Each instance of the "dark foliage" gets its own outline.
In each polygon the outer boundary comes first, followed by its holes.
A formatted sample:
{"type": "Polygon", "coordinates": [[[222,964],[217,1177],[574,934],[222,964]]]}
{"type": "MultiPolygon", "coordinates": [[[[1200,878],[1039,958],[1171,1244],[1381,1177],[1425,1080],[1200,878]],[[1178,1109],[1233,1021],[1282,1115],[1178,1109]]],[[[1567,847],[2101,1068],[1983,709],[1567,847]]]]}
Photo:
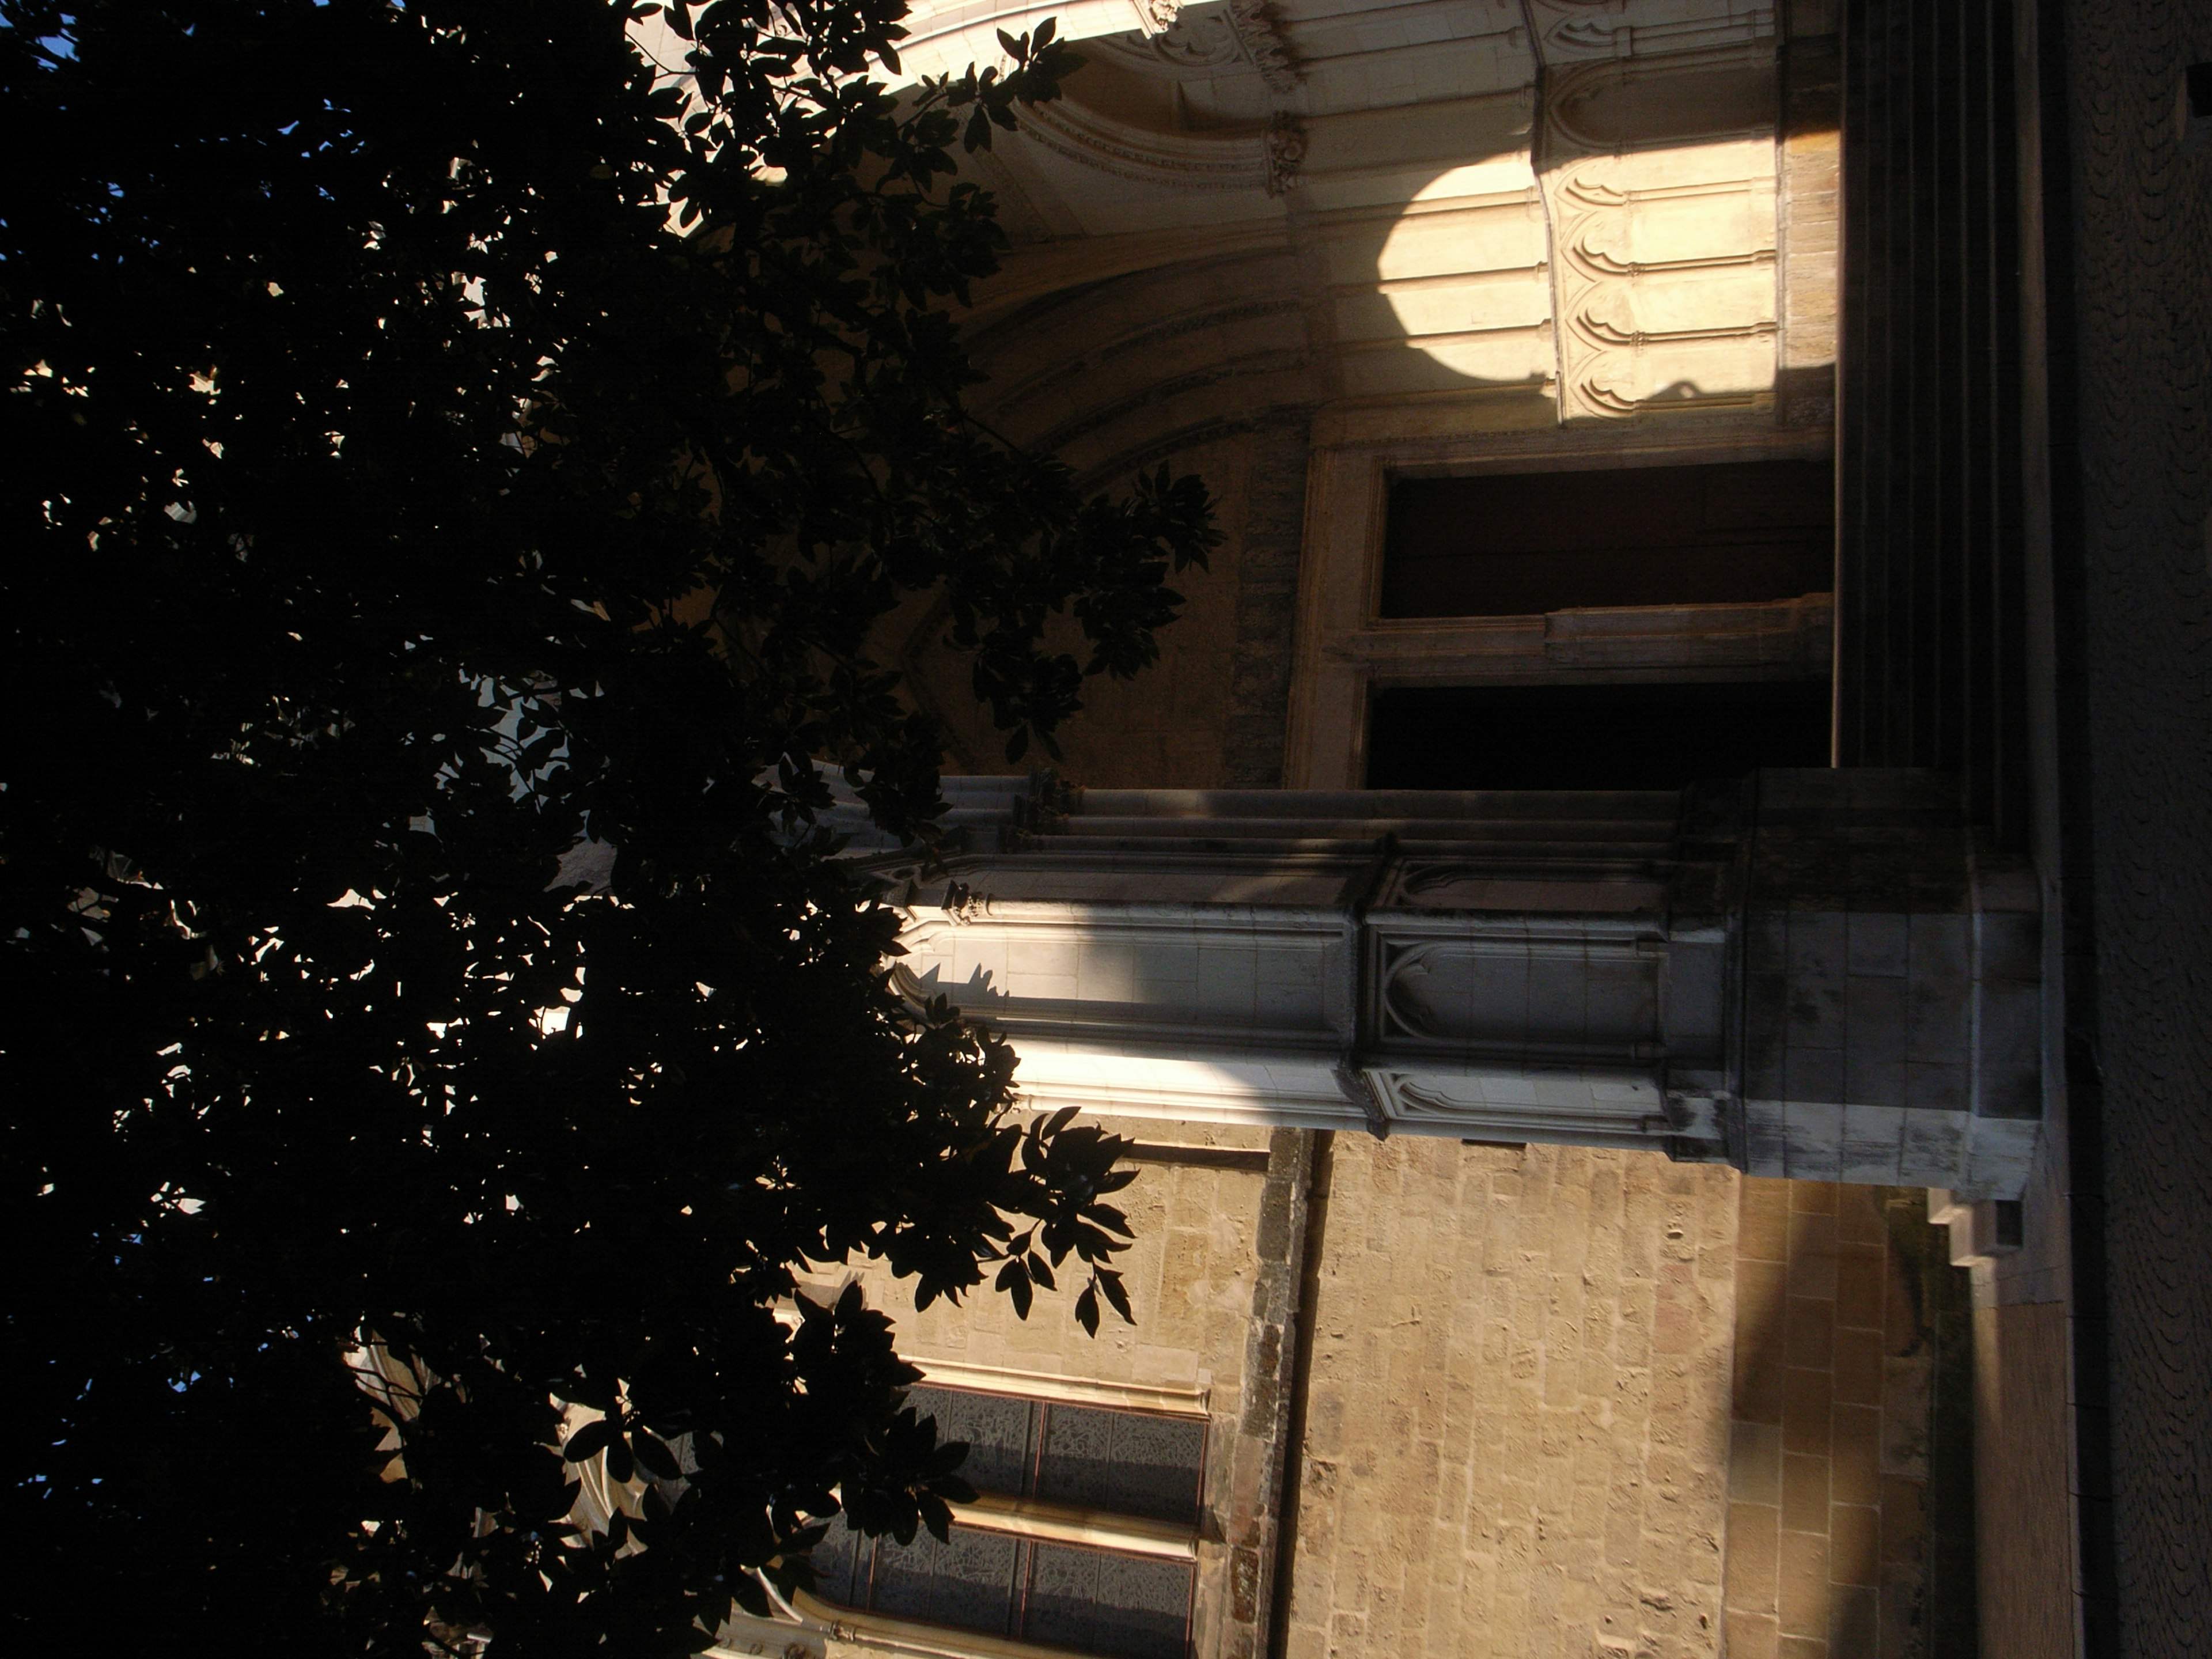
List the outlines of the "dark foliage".
{"type": "Polygon", "coordinates": [[[891,100],[863,72],[894,60],[898,0],[674,4],[666,21],[696,46],[696,94],[633,51],[623,0],[208,0],[47,5],[0,0],[0,118],[10,173],[0,219],[1,461],[0,1118],[10,1227],[7,1457],[12,1646],[73,1650],[126,1622],[223,1651],[408,1653],[490,1635],[497,1653],[686,1652],[769,1576],[799,1583],[813,1520],[843,1504],[871,1530],[942,1528],[958,1457],[900,1405],[915,1374],[856,1296],[780,1324],[799,1269],[864,1255],[952,1297],[994,1276],[1023,1299],[1069,1255],[1118,1309],[1115,1142],[1090,1129],[1011,1121],[1006,1049],[886,988],[895,920],[833,857],[813,757],[848,766],[886,829],[921,836],[938,807],[938,738],[867,653],[872,627],[907,593],[936,588],[1016,750],[1074,709],[1084,675],[1136,672],[1180,603],[1166,580],[1212,540],[1203,489],[1162,472],[1121,501],[1079,501],[1065,471],[978,429],[951,311],[1001,245],[988,198],[952,179],[951,146],[985,143],[1070,66],[1048,31],[1008,45],[1014,66],[891,100]],[[629,1491],[607,1528],[568,1521],[585,1471],[629,1491]],[[1085,639],[1084,660],[1047,644],[1055,617],[1085,639]]]}

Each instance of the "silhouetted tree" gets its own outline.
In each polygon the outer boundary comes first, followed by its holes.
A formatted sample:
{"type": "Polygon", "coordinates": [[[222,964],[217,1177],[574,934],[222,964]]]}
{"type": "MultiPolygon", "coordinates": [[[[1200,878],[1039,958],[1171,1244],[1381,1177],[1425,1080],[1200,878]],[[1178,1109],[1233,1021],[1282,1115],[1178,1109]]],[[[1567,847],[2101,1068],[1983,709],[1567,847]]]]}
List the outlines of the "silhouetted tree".
{"type": "Polygon", "coordinates": [[[0,743],[0,1103],[9,1210],[8,1473],[14,1645],[76,1648],[133,1628],[222,1650],[410,1652],[489,1637],[500,1654],[691,1651],[768,1576],[799,1583],[816,1520],[842,1504],[868,1530],[941,1529],[959,1455],[900,1407],[915,1373],[856,1296],[779,1323],[805,1266],[879,1257],[931,1299],[1079,1263],[1079,1318],[1119,1308],[1116,1142],[1092,1129],[1012,1119],[1008,1050],[886,984],[896,920],[834,855],[818,759],[845,765],[883,828],[925,838],[939,802],[939,734],[869,653],[878,618],[932,590],[1016,754],[1075,708],[1085,674],[1135,672],[1180,603],[1166,580],[1213,540],[1203,488],[1161,471],[1121,500],[1079,500],[1064,468],[1010,447],[968,416],[955,310],[1003,245],[988,197],[955,179],[951,146],[982,143],[1072,66],[1048,28],[1008,45],[1009,66],[893,97],[899,0],[187,0],[0,4],[0,108],[10,178],[0,220],[6,720],[0,743]],[[607,1529],[572,1528],[573,1482],[587,1460],[641,1486],[607,1529]],[[690,43],[689,77],[655,69],[626,33],[651,13],[690,43]]]}

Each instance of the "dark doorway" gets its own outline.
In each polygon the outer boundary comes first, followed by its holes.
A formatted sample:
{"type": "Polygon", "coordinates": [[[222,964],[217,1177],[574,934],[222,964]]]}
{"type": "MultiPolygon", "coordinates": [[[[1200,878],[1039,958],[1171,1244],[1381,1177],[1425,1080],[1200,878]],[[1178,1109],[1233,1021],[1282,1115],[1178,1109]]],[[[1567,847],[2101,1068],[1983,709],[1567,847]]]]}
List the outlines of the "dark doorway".
{"type": "Polygon", "coordinates": [[[1393,689],[1376,694],[1370,711],[1367,785],[1370,788],[1510,789],[1675,788],[1700,779],[1741,775],[1760,767],[1822,767],[1829,762],[1830,693],[1825,679],[1756,682],[1393,689]]]}
{"type": "Polygon", "coordinates": [[[1832,468],[1826,462],[1764,462],[1394,480],[1389,497],[1380,615],[1390,618],[1535,614],[1574,608],[1768,601],[1832,589],[1832,468]]]}

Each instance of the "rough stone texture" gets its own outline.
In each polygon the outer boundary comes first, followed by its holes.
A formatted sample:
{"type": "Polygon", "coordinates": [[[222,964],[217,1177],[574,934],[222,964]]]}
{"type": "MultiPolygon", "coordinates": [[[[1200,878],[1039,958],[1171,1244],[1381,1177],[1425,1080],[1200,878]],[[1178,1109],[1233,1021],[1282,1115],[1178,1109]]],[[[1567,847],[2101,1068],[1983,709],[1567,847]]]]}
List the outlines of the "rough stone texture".
{"type": "MultiPolygon", "coordinates": [[[[2212,817],[2212,696],[2206,641],[2212,636],[2212,151],[2182,149],[2177,114],[2184,66],[2212,59],[2212,12],[2198,0],[2070,0],[2062,9],[2069,77],[2076,342],[2091,817],[2094,842],[2097,1062],[2101,1070],[2111,1343],[2111,1552],[2118,1568],[2119,1650],[2132,1656],[2203,1654],[2212,1636],[2212,1231],[2203,1224],[2212,1177],[2212,869],[2205,834],[2212,817]]],[[[2083,1470],[2090,1497],[2102,1497],[2101,1471],[2083,1470]]]]}
{"type": "Polygon", "coordinates": [[[1984,1652],[2009,1659],[2070,1659],[2076,1650],[2073,1600],[2065,1568],[2070,1556],[2068,1458],[2063,1436],[2067,1382],[2066,1309],[2061,1304],[2044,1302],[1975,1309],[1978,1558],[1984,1652]]]}
{"type": "Polygon", "coordinates": [[[1738,1176],[1725,1169],[1669,1164],[1656,1156],[1538,1146],[1522,1149],[1338,1135],[1321,1237],[1296,1551],[1285,1651],[1290,1659],[1349,1659],[1365,1655],[1688,1656],[1718,1653],[1738,1176]]]}
{"type": "Polygon", "coordinates": [[[1729,1659],[1967,1659],[1974,1650],[1971,1550],[1971,1444],[1955,1444],[1966,1405],[1955,1362],[1965,1356],[1964,1288],[1944,1257],[1948,1235],[1927,1224],[1922,1191],[1752,1178],[1744,1181],[1736,1250],[1736,1317],[1726,1594],[1729,1659]]]}

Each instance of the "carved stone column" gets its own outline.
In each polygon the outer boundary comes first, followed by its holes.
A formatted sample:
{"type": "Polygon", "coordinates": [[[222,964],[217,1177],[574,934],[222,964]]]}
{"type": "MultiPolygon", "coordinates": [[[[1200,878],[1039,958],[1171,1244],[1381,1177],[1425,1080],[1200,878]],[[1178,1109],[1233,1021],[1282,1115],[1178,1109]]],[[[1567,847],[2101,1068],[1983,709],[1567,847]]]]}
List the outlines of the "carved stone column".
{"type": "Polygon", "coordinates": [[[1632,1147],[1790,1176],[1940,1186],[1991,1197],[2017,1191],[2039,1125],[2038,923],[2033,878],[1975,846],[1948,780],[1917,772],[1772,772],[1675,793],[1073,790],[998,778],[950,781],[957,850],[933,865],[884,850],[870,859],[908,912],[898,982],[916,998],[940,994],[1014,1042],[1027,1099],[1123,1115],[1632,1147]]]}

